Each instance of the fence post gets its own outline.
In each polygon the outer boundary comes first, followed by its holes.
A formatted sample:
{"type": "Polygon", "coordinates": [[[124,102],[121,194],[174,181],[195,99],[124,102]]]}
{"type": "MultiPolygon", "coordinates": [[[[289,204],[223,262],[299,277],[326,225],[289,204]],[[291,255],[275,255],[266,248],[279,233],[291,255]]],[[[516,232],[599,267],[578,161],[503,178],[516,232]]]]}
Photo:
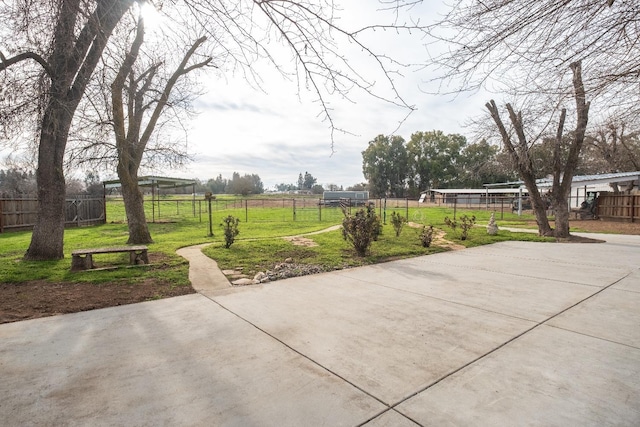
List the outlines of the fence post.
{"type": "Polygon", "coordinates": [[[454,200],[454,211],[453,216],[454,222],[456,219],[457,205],[458,195],[455,195],[454,200]]]}
{"type": "Polygon", "coordinates": [[[208,237],[213,237],[214,236],[212,226],[212,208],[211,210],[212,193],[210,192],[206,192],[205,195],[205,199],[206,199],[208,203],[208,207],[209,227],[209,232],[208,237]]]}
{"type": "Polygon", "coordinates": [[[319,221],[320,223],[322,220],[322,207],[321,200],[323,199],[319,199],[318,201],[319,221]]]}
{"type": "Polygon", "coordinates": [[[294,198],[292,199],[293,213],[293,221],[296,221],[296,199],[294,198]]]}
{"type": "Polygon", "coordinates": [[[409,216],[409,199],[407,198],[405,198],[406,206],[406,214],[405,216],[408,222],[409,216]]]}
{"type": "Polygon", "coordinates": [[[245,223],[248,223],[248,201],[249,200],[245,199],[245,223]]]}
{"type": "Polygon", "coordinates": [[[386,206],[387,200],[385,197],[384,202],[383,219],[383,224],[386,225],[386,206]]]}

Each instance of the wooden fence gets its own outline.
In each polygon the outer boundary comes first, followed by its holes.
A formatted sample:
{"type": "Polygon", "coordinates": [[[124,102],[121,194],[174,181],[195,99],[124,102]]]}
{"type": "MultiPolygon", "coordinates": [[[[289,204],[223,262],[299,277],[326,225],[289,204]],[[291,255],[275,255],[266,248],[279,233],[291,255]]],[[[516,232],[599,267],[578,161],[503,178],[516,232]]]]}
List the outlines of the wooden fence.
{"type": "MultiPolygon", "coordinates": [[[[0,198],[0,233],[8,231],[28,230],[34,226],[37,216],[37,198],[0,198]]],[[[76,197],[66,199],[65,214],[65,227],[84,226],[105,223],[105,203],[104,198],[96,198],[76,197]]]]}
{"type": "Polygon", "coordinates": [[[640,194],[602,194],[598,197],[597,212],[598,217],[607,220],[617,220],[629,222],[635,222],[640,219],[640,194]]]}

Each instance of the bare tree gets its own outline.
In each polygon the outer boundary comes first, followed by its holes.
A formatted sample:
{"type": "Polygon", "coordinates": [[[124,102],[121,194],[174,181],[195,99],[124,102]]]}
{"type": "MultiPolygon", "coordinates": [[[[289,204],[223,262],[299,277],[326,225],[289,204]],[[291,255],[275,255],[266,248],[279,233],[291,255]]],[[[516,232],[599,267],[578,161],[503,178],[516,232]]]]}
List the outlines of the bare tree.
{"type": "Polygon", "coordinates": [[[200,37],[190,46],[176,68],[164,82],[158,87],[156,83],[163,63],[155,60],[143,67],[137,74],[135,65],[144,41],[144,20],[139,17],[135,38],[111,85],[111,103],[118,161],[117,172],[121,183],[124,202],[128,220],[129,238],[127,243],[139,244],[152,242],[145,217],[143,196],[138,185],[138,171],[148,144],[163,111],[168,105],[172,91],[181,77],[193,71],[206,66],[211,60],[210,56],[197,63],[189,63],[200,46],[206,41],[206,37],[200,37]]]}
{"type": "MultiPolygon", "coordinates": [[[[327,95],[336,93],[345,96],[356,88],[411,111],[412,107],[405,102],[397,91],[394,79],[402,65],[364,43],[366,35],[376,30],[423,31],[423,27],[417,24],[406,24],[398,19],[387,24],[368,24],[351,30],[340,25],[338,4],[331,0],[270,0],[216,0],[188,1],[181,3],[158,3],[167,15],[189,16],[225,56],[225,68],[243,74],[248,81],[260,85],[260,77],[253,71],[252,64],[260,59],[268,61],[284,74],[294,78],[302,90],[308,89],[315,94],[332,132],[337,129],[333,121],[327,95]],[[347,58],[348,42],[359,49],[373,63],[357,69],[347,58]],[[288,50],[291,62],[274,54],[282,45],[288,50]],[[365,78],[372,69],[378,70],[383,79],[365,78]],[[380,91],[381,81],[386,82],[386,88],[380,91]],[[286,64],[293,64],[293,72],[286,68],[286,64]]],[[[134,4],[134,0],[84,0],[24,1],[0,3],[0,17],[18,35],[7,50],[8,54],[0,53],[0,87],[9,82],[15,87],[26,86],[42,108],[41,116],[28,108],[29,102],[17,103],[0,95],[0,103],[12,105],[15,112],[29,112],[35,115],[39,151],[37,176],[38,180],[39,212],[26,259],[58,259],[63,257],[64,158],[69,133],[77,107],[84,94],[89,80],[114,29],[124,14],[134,4]]],[[[399,0],[388,6],[398,12],[413,5],[414,0],[399,0]]],[[[13,115],[1,116],[0,120],[19,122],[13,115]]]]}
{"type": "MultiPolygon", "coordinates": [[[[30,50],[29,45],[17,47],[15,54],[8,56],[0,53],[0,73],[12,67],[18,67],[27,62],[34,62],[39,65],[41,78],[34,83],[39,87],[39,104],[42,108],[38,124],[39,142],[37,178],[38,188],[38,216],[25,258],[32,260],[44,260],[59,259],[63,257],[65,182],[63,163],[68,134],[74,114],[111,33],[132,2],[128,0],[106,0],[95,3],[78,0],[59,0],[53,4],[53,19],[47,23],[54,26],[48,40],[42,41],[38,32],[44,29],[30,27],[29,17],[34,14],[42,19],[46,12],[48,3],[21,2],[14,5],[13,14],[15,19],[25,19],[14,26],[27,34],[24,41],[29,42],[31,37],[37,39],[36,47],[42,50],[30,50]]],[[[33,76],[33,70],[28,63],[24,74],[19,71],[11,77],[18,78],[33,76]]],[[[5,9],[3,15],[9,14],[5,9]]]]}
{"type": "Polygon", "coordinates": [[[551,191],[551,198],[552,206],[555,212],[555,232],[551,229],[546,213],[546,208],[536,183],[536,177],[532,159],[530,155],[531,143],[527,137],[522,112],[516,112],[510,104],[506,105],[513,132],[508,131],[500,116],[498,108],[493,100],[485,105],[499,130],[503,143],[513,160],[528,190],[538,225],[539,234],[544,236],[569,237],[569,210],[567,201],[570,194],[573,176],[578,163],[580,151],[584,142],[590,105],[586,100],[584,85],[582,78],[581,64],[578,62],[571,65],[575,93],[576,113],[576,127],[571,136],[569,145],[566,150],[561,149],[564,142],[564,130],[567,110],[563,108],[560,113],[555,140],[553,159],[553,181],[551,191]],[[561,156],[563,152],[567,154],[565,158],[561,156]],[[515,142],[513,137],[515,132],[515,142]]]}
{"type": "Polygon", "coordinates": [[[511,89],[514,94],[548,94],[557,100],[557,94],[571,94],[571,83],[562,78],[570,64],[581,61],[589,77],[584,79],[585,89],[590,99],[597,99],[603,111],[619,106],[618,113],[636,114],[640,106],[637,86],[640,70],[640,10],[636,0],[536,0],[469,0],[454,3],[447,15],[432,31],[432,35],[449,43],[450,49],[432,59],[441,69],[441,74],[453,89],[476,89],[485,85],[502,92],[511,89]]]}

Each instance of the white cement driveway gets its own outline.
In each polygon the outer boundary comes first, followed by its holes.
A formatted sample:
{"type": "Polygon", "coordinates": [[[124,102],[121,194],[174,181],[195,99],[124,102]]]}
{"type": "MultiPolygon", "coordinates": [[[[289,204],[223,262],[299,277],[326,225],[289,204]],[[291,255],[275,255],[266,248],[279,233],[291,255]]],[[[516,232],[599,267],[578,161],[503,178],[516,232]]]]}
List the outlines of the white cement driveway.
{"type": "Polygon", "coordinates": [[[511,242],[230,290],[203,287],[200,294],[101,310],[0,325],[0,419],[3,425],[36,425],[365,426],[468,425],[504,426],[523,425],[565,426],[640,425],[640,237],[606,235],[604,244],[551,244],[511,242]]]}

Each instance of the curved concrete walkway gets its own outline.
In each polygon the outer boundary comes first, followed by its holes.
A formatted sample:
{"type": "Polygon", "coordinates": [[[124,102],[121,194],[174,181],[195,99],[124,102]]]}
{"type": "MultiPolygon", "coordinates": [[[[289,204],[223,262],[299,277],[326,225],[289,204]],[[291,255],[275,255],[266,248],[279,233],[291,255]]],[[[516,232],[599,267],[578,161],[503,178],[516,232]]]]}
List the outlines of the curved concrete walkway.
{"type": "Polygon", "coordinates": [[[216,261],[203,254],[202,249],[210,244],[203,244],[182,248],[177,251],[177,254],[183,257],[189,261],[189,279],[194,289],[199,293],[211,297],[223,291],[230,289],[231,285],[227,278],[218,267],[216,261]]]}
{"type": "MultiPolygon", "coordinates": [[[[595,235],[606,244],[508,242],[235,289],[231,292],[220,290],[131,305],[0,325],[0,419],[4,425],[269,426],[429,426],[433,425],[482,426],[638,426],[640,420],[640,236],[595,235]]],[[[194,270],[194,285],[201,289],[220,278],[211,268],[194,270]]],[[[186,248],[189,259],[200,261],[199,249],[186,248]]]]}

